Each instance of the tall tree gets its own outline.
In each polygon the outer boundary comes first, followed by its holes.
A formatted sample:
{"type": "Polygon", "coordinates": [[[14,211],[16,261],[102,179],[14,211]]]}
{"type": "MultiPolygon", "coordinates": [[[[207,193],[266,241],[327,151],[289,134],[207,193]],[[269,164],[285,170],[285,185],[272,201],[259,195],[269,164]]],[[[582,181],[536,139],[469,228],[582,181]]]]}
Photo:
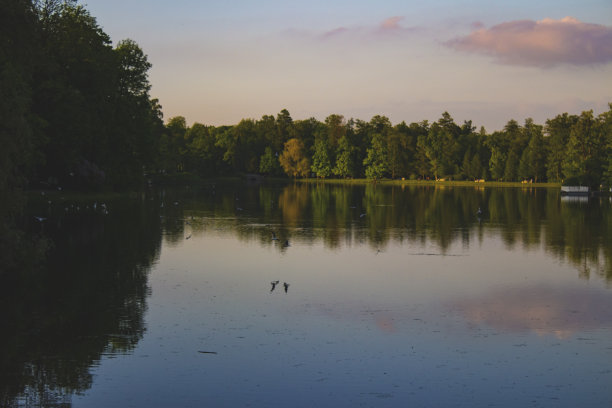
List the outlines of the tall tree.
{"type": "Polygon", "coordinates": [[[148,80],[148,71],[152,67],[143,51],[133,40],[128,39],[120,41],[114,51],[118,62],[118,69],[117,80],[118,86],[117,99],[115,103],[115,129],[109,133],[109,142],[113,152],[110,156],[109,165],[109,174],[114,184],[122,185],[135,183],[141,176],[142,169],[153,169],[155,156],[159,150],[158,143],[163,128],[161,110],[156,100],[151,99],[149,93],[151,86],[148,80]],[[128,174],[132,180],[128,180],[128,174]]]}
{"type": "Polygon", "coordinates": [[[598,123],[593,116],[593,110],[582,112],[576,123],[572,126],[567,146],[567,153],[563,163],[563,172],[565,177],[577,181],[582,184],[594,186],[598,185],[601,179],[604,160],[601,153],[605,151],[604,145],[605,135],[601,131],[598,123]]]}
{"type": "Polygon", "coordinates": [[[355,177],[358,166],[357,162],[358,160],[358,149],[353,143],[351,135],[346,134],[340,139],[336,157],[336,163],[333,172],[337,176],[345,178],[351,178],[355,177]]]}
{"type": "Polygon", "coordinates": [[[454,122],[448,112],[444,112],[439,120],[430,127],[427,137],[424,141],[424,149],[435,178],[437,179],[442,176],[458,173],[459,161],[457,157],[458,149],[457,139],[460,129],[454,122]]]}
{"type": "Polygon", "coordinates": [[[496,180],[501,180],[504,176],[504,172],[506,165],[506,161],[508,153],[508,143],[503,132],[495,132],[487,138],[486,143],[491,153],[489,161],[489,166],[491,177],[496,180]]]}
{"type": "Polygon", "coordinates": [[[333,114],[328,116],[325,120],[325,124],[327,128],[327,142],[330,150],[335,151],[338,147],[339,142],[341,138],[345,135],[347,130],[345,121],[343,115],[333,114]]]}
{"type": "Polygon", "coordinates": [[[353,136],[352,140],[356,150],[356,155],[358,159],[356,162],[355,173],[355,177],[365,177],[365,168],[363,161],[367,155],[367,150],[371,145],[371,139],[373,132],[370,122],[367,122],[359,119],[353,120],[352,133],[353,136]]]}
{"type": "Polygon", "coordinates": [[[574,115],[570,115],[564,113],[546,121],[545,129],[548,150],[547,155],[547,160],[546,164],[548,180],[557,182],[562,180],[563,176],[563,164],[566,154],[566,148],[572,126],[578,121],[578,116],[574,115]]]}
{"type": "Polygon", "coordinates": [[[330,147],[328,143],[327,135],[323,133],[318,135],[316,139],[314,149],[315,147],[314,153],[312,159],[312,165],[311,170],[315,173],[317,177],[324,178],[329,177],[332,173],[332,166],[330,158],[330,147]]]}
{"type": "Polygon", "coordinates": [[[529,141],[529,143],[523,151],[519,164],[519,176],[524,179],[532,179],[536,182],[541,181],[545,174],[545,159],[546,159],[543,135],[542,126],[534,124],[532,119],[528,118],[526,121],[523,129],[529,141]]]}
{"type": "Polygon", "coordinates": [[[44,61],[35,78],[34,101],[33,111],[46,122],[45,132],[48,142],[44,147],[45,163],[39,169],[39,174],[44,175],[47,183],[67,185],[75,182],[87,184],[95,180],[103,181],[112,164],[108,164],[113,158],[112,152],[115,147],[108,137],[116,130],[115,107],[117,91],[118,64],[110,39],[97,24],[95,20],[84,7],[72,2],[46,1],[38,3],[44,61]]]}
{"type": "Polygon", "coordinates": [[[375,180],[381,179],[387,173],[387,161],[388,159],[384,136],[376,132],[372,137],[370,148],[367,149],[367,155],[364,160],[365,172],[367,178],[375,180]]]}
{"type": "Polygon", "coordinates": [[[509,151],[506,159],[504,168],[503,179],[505,181],[516,181],[518,176],[519,158],[517,154],[516,150],[513,149],[509,151]]]}
{"type": "Polygon", "coordinates": [[[310,162],[306,156],[303,142],[295,137],[287,141],[283,152],[279,158],[280,163],[287,175],[294,178],[301,177],[308,177],[310,170],[310,162]]]}
{"type": "Polygon", "coordinates": [[[414,164],[415,172],[423,179],[432,174],[429,160],[427,156],[427,138],[430,126],[427,120],[426,120],[418,124],[412,123],[410,126],[416,136],[415,155],[415,162],[414,164]]]}
{"type": "Polygon", "coordinates": [[[292,137],[293,127],[293,120],[288,110],[283,108],[277,115],[276,121],[277,131],[277,136],[272,145],[273,149],[278,149],[279,153],[283,148],[285,143],[292,137]]]}
{"type": "Polygon", "coordinates": [[[410,168],[410,164],[413,155],[412,142],[412,135],[409,127],[403,122],[390,129],[387,135],[387,147],[388,165],[391,176],[393,178],[409,175],[410,168]]]}

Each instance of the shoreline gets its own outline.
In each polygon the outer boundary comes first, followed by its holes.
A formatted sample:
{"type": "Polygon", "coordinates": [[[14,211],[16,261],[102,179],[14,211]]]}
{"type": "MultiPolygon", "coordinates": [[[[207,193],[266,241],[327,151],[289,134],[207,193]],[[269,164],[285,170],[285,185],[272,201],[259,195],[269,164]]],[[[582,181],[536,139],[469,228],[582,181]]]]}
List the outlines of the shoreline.
{"type": "Polygon", "coordinates": [[[500,187],[523,188],[560,188],[562,184],[559,182],[547,182],[529,183],[515,182],[493,181],[478,182],[472,181],[460,181],[456,180],[450,181],[420,180],[396,180],[384,179],[380,180],[358,179],[319,179],[310,178],[306,179],[296,179],[296,181],[307,183],[312,183],[358,185],[375,184],[404,186],[402,185],[419,186],[434,186],[457,187],[500,187]]]}

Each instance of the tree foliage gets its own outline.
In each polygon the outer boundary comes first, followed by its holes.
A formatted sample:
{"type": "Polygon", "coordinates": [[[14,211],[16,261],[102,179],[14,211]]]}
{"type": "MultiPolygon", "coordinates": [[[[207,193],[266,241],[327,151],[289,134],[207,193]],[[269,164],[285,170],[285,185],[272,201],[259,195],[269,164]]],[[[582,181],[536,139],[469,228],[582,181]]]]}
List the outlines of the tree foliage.
{"type": "Polygon", "coordinates": [[[598,185],[602,178],[602,171],[604,164],[609,161],[609,157],[604,157],[607,136],[601,118],[595,119],[592,111],[584,111],[579,117],[576,123],[571,127],[569,139],[567,145],[567,153],[562,163],[563,173],[566,178],[577,180],[580,184],[593,185],[598,185]]]}
{"type": "Polygon", "coordinates": [[[159,156],[167,160],[174,155],[182,159],[182,166],[166,167],[166,171],[181,171],[198,172],[206,176],[252,172],[270,175],[286,174],[292,177],[305,177],[312,173],[318,177],[417,178],[488,179],[511,181],[541,181],[574,178],[583,172],[584,183],[608,182],[610,170],[610,113],[606,112],[597,117],[586,112],[574,119],[566,114],[547,121],[545,127],[528,118],[522,126],[515,120],[509,120],[502,130],[488,134],[483,127],[477,132],[470,120],[458,126],[446,111],[433,125],[426,121],[408,124],[402,122],[393,126],[388,118],[378,115],[367,122],[357,119],[345,120],[340,114],[329,115],[323,123],[313,118],[293,121],[288,111],[284,110],[276,116],[264,115],[260,120],[244,119],[236,125],[215,127],[194,124],[193,127],[204,126],[207,143],[194,144],[191,128],[184,124],[178,127],[181,137],[171,137],[177,133],[176,122],[171,118],[159,143],[162,148],[168,145],[165,138],[181,142],[185,138],[186,142],[181,150],[160,149],[159,156]],[[298,153],[309,165],[303,165],[301,173],[295,171],[298,161],[292,159],[298,153]],[[590,146],[590,155],[586,158],[580,155],[580,147],[586,144],[590,146]],[[277,152],[276,147],[284,135],[290,136],[277,152]],[[287,151],[287,142],[291,138],[302,143],[298,149],[295,141],[289,145],[291,152],[287,151]],[[560,150],[556,144],[563,147],[562,162],[558,160],[560,150]],[[202,146],[207,146],[208,155],[202,155],[202,146]],[[197,163],[204,159],[211,164],[204,166],[197,163]],[[281,156],[285,161],[285,168],[280,163],[281,156]]]}
{"type": "Polygon", "coordinates": [[[302,177],[308,177],[310,170],[310,162],[305,153],[304,145],[302,141],[296,138],[292,138],[285,143],[285,147],[282,154],[280,155],[279,160],[282,167],[286,174],[293,178],[302,177]]]}
{"type": "Polygon", "coordinates": [[[330,158],[330,149],[328,141],[326,135],[321,135],[315,140],[314,153],[312,159],[312,165],[311,170],[315,173],[317,177],[322,178],[329,177],[332,173],[332,166],[330,158]]]}
{"type": "Polygon", "coordinates": [[[383,135],[376,133],[372,136],[371,146],[367,150],[367,155],[364,160],[365,174],[367,178],[375,180],[381,179],[387,173],[387,150],[384,141],[383,135]]]}

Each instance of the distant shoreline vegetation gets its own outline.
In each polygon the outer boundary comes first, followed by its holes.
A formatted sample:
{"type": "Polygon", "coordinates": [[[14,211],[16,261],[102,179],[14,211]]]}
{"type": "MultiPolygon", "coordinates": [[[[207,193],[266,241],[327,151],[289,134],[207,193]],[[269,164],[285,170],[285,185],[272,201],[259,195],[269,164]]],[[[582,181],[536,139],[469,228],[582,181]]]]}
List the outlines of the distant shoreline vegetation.
{"type": "Polygon", "coordinates": [[[259,120],[243,119],[237,125],[217,127],[194,123],[190,128],[182,116],[171,118],[166,125],[166,133],[163,137],[164,167],[160,170],[165,174],[187,172],[203,175],[253,174],[278,177],[332,179],[411,180],[513,182],[534,184],[541,183],[584,185],[597,189],[612,185],[612,103],[609,110],[595,117],[590,110],[578,115],[562,114],[546,121],[546,125],[538,125],[528,118],[523,125],[511,119],[502,130],[488,134],[482,126],[478,132],[469,120],[458,126],[446,111],[437,122],[400,123],[394,126],[387,117],[376,115],[368,122],[358,119],[345,119],[342,115],[332,114],[322,122],[314,118],[294,121],[285,108],[277,116],[265,115],[259,120]]]}
{"type": "MultiPolygon", "coordinates": [[[[496,181],[444,180],[422,180],[382,179],[375,182],[384,185],[430,186],[467,187],[479,187],[483,188],[492,187],[536,188],[557,188],[561,186],[561,183],[555,182],[501,182],[496,181]]],[[[302,182],[313,183],[344,184],[371,184],[373,180],[367,179],[322,179],[311,178],[299,180],[302,182]]]]}

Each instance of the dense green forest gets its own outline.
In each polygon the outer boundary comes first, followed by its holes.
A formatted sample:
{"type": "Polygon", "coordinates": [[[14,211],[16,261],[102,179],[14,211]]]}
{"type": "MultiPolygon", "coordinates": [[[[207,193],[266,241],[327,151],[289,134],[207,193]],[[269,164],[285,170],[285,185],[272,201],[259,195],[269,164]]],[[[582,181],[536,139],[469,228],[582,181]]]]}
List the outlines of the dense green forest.
{"type": "Polygon", "coordinates": [[[287,109],[275,116],[264,115],[260,120],[245,119],[236,125],[216,127],[195,123],[189,128],[183,116],[169,119],[160,143],[161,172],[189,172],[207,175],[251,173],[295,177],[393,179],[428,179],[522,181],[541,182],[545,181],[598,186],[612,184],[612,103],[610,110],[595,117],[590,110],[578,115],[561,114],[539,126],[528,118],[522,126],[515,120],[508,121],[503,130],[488,134],[482,126],[478,132],[469,120],[458,126],[447,111],[435,122],[401,123],[393,125],[387,117],[376,115],[368,122],[357,119],[346,120],[342,115],[332,114],[322,123],[314,118],[293,121],[287,109]]]}
{"type": "Polygon", "coordinates": [[[511,119],[502,130],[488,134],[484,128],[477,129],[470,120],[458,125],[447,111],[436,121],[392,124],[387,117],[376,115],[367,122],[332,113],[322,122],[314,118],[294,120],[285,108],[275,116],[265,115],[260,119],[243,119],[236,125],[210,126],[198,123],[188,126],[184,117],[174,117],[164,123],[160,103],[151,96],[148,72],[151,67],[146,55],[135,41],[128,39],[118,41],[115,46],[90,13],[75,0],[2,0],[0,19],[0,179],[0,246],[20,239],[10,233],[13,220],[23,207],[23,196],[18,192],[27,189],[121,190],[140,186],[147,179],[189,174],[206,177],[256,173],[278,177],[447,179],[460,180],[480,179],[510,181],[564,181],[595,186],[612,184],[612,108],[596,117],[591,110],[574,116],[563,112],[540,126],[527,118],[523,125],[511,119]]]}

